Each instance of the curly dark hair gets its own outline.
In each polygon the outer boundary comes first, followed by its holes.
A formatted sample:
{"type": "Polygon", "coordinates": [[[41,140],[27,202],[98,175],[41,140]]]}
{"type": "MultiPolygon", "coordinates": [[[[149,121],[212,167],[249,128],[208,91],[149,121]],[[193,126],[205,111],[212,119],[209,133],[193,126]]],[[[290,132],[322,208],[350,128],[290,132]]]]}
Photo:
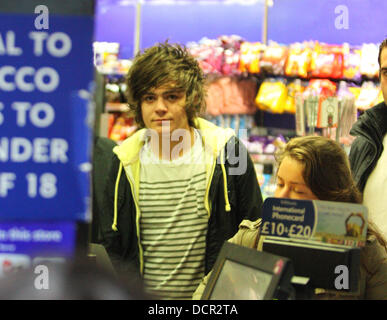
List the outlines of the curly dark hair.
{"type": "Polygon", "coordinates": [[[186,94],[186,110],[188,121],[190,126],[194,127],[194,123],[193,119],[199,115],[199,113],[205,109],[205,81],[203,72],[195,58],[190,55],[186,47],[176,44],[170,44],[167,42],[157,44],[147,49],[142,53],[137,54],[129,71],[126,78],[127,90],[127,95],[129,107],[134,113],[136,123],[140,128],[145,127],[141,111],[141,99],[150,89],[157,88],[171,82],[175,83],[176,88],[184,90],[186,94]]]}

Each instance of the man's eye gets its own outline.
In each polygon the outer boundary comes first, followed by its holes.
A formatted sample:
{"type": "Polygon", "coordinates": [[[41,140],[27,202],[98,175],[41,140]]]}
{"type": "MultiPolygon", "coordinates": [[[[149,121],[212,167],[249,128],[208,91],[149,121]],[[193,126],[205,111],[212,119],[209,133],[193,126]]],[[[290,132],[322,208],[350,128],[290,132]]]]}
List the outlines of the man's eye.
{"type": "Polygon", "coordinates": [[[285,184],[279,183],[276,184],[277,187],[282,188],[284,185],[285,184]]]}
{"type": "Polygon", "coordinates": [[[178,98],[178,96],[173,94],[174,95],[168,95],[167,98],[169,101],[176,101],[178,98]]]}
{"type": "Polygon", "coordinates": [[[154,101],[154,97],[152,96],[145,96],[143,99],[143,101],[147,102],[151,102],[154,101]]]}

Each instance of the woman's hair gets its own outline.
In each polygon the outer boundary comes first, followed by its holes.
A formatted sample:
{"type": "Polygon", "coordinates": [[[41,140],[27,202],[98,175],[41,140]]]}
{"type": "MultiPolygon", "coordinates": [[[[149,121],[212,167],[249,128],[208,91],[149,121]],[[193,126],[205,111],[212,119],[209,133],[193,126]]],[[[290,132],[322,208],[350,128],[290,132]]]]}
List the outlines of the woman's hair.
{"type": "Polygon", "coordinates": [[[362,197],[352,177],[348,158],[346,154],[339,144],[329,138],[318,136],[305,136],[291,139],[284,148],[280,148],[276,155],[276,159],[279,166],[285,157],[289,157],[302,163],[304,167],[303,174],[303,178],[306,184],[317,197],[321,200],[358,203],[362,203],[362,197]]]}
{"type": "MultiPolygon", "coordinates": [[[[304,167],[303,174],[303,178],[306,184],[317,197],[319,200],[356,203],[362,203],[362,194],[358,189],[352,175],[347,154],[338,143],[331,139],[319,136],[306,136],[291,139],[283,148],[280,148],[276,154],[278,168],[285,157],[289,157],[302,163],[304,167]]],[[[387,249],[387,244],[383,237],[372,222],[368,222],[368,230],[367,235],[374,235],[381,244],[387,249]]]]}
{"type": "Polygon", "coordinates": [[[137,54],[129,71],[126,79],[129,108],[134,112],[136,122],[140,128],[145,127],[141,111],[141,99],[148,91],[170,83],[174,83],[177,89],[182,89],[186,94],[186,113],[190,127],[195,125],[193,120],[205,107],[205,90],[204,85],[205,81],[203,72],[195,58],[189,54],[186,48],[176,44],[170,44],[167,42],[154,46],[147,49],[142,53],[137,54]]]}

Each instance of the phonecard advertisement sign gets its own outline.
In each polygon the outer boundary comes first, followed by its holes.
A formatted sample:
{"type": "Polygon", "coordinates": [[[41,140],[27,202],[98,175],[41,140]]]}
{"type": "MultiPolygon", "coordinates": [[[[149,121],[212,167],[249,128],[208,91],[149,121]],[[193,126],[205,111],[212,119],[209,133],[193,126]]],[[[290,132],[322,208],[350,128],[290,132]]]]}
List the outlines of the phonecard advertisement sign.
{"type": "Polygon", "coordinates": [[[366,240],[368,211],[366,207],[360,204],[313,200],[299,200],[276,198],[267,198],[263,204],[262,235],[278,237],[290,239],[305,239],[322,243],[351,246],[364,246],[366,240]]]}
{"type": "Polygon", "coordinates": [[[90,99],[93,80],[93,57],[92,48],[94,23],[93,12],[93,2],[85,0],[47,1],[30,1],[14,0],[0,6],[0,204],[0,220],[77,220],[88,221],[90,217],[90,171],[93,117],[90,99]]]}

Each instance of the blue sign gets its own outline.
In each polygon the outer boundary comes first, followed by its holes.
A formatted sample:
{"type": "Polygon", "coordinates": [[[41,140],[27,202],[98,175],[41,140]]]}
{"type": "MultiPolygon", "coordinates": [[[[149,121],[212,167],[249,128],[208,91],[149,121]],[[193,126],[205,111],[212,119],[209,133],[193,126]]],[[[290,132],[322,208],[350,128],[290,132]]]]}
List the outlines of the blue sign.
{"type": "Polygon", "coordinates": [[[90,220],[90,186],[93,114],[90,105],[90,92],[94,75],[92,47],[94,20],[93,15],[62,15],[51,13],[48,6],[49,24],[42,27],[40,15],[34,12],[20,14],[0,12],[0,220],[20,219],[25,220],[90,220]]]}
{"type": "Polygon", "coordinates": [[[337,245],[357,246],[360,247],[365,245],[368,224],[367,219],[368,215],[368,211],[366,207],[360,204],[315,200],[298,200],[278,198],[267,198],[263,205],[262,227],[261,231],[262,235],[295,240],[298,239],[308,240],[315,242],[337,245]]]}
{"type": "Polygon", "coordinates": [[[68,259],[73,258],[75,253],[76,237],[76,226],[74,222],[56,222],[15,222],[1,223],[0,228],[0,277],[21,269],[26,269],[45,262],[64,262],[68,259]]]}

